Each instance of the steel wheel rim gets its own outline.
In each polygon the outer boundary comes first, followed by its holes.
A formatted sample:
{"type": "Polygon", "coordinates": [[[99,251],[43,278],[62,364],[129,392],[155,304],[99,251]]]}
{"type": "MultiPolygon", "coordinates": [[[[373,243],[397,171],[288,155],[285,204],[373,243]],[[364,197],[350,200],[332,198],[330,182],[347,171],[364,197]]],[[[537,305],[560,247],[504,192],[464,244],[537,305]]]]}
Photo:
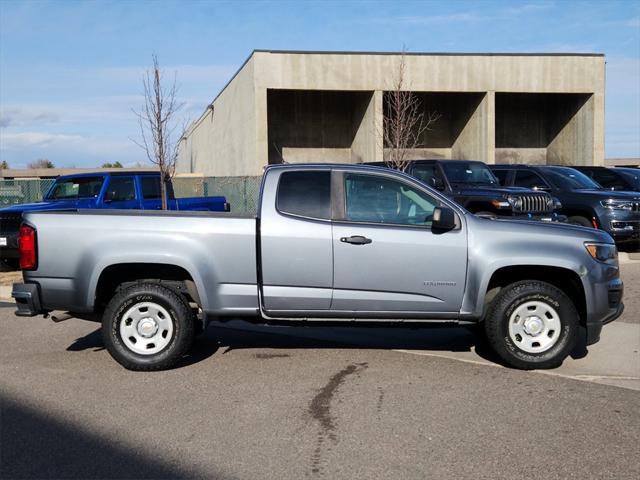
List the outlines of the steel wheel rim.
{"type": "Polygon", "coordinates": [[[557,342],[560,336],[561,330],[561,324],[560,317],[556,309],[547,303],[540,301],[527,301],[520,305],[514,310],[509,319],[509,336],[512,342],[520,349],[528,353],[542,353],[552,348],[557,342]]]}
{"type": "Polygon", "coordinates": [[[141,355],[152,355],[158,353],[168,346],[171,341],[174,330],[174,323],[172,318],[167,310],[159,304],[152,302],[141,302],[134,305],[125,312],[121,319],[119,328],[120,336],[125,346],[130,350],[141,355]]]}

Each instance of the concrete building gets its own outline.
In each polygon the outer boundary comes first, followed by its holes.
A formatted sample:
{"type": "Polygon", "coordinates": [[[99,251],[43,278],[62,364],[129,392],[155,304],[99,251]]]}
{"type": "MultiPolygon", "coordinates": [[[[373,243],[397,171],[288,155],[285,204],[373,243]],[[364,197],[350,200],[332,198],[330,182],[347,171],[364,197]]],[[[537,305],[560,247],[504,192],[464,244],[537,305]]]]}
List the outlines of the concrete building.
{"type": "MultiPolygon", "coordinates": [[[[181,143],[177,171],[219,176],[259,175],[266,164],[283,162],[359,162],[384,160],[385,148],[381,139],[386,92],[393,88],[402,56],[396,53],[254,51],[205,111],[190,127],[181,143]]],[[[421,147],[410,152],[412,158],[448,158],[477,159],[488,163],[515,162],[578,165],[604,165],[604,115],[605,57],[599,54],[414,54],[405,55],[405,88],[416,93],[425,112],[436,112],[442,116],[423,138],[421,147]]]]}

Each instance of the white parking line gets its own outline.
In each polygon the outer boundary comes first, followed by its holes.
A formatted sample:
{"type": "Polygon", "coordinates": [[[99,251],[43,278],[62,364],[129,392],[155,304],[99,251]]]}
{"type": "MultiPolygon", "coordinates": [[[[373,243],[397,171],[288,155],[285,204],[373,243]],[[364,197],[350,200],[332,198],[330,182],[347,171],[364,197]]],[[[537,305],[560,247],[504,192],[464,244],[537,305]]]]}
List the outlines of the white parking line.
{"type": "MultiPolygon", "coordinates": [[[[592,375],[584,374],[572,375],[556,371],[544,370],[532,370],[529,372],[546,375],[570,379],[585,382],[602,384],[640,391],[640,377],[615,375],[592,375]]],[[[464,358],[439,352],[414,351],[408,350],[394,349],[396,352],[422,356],[444,358],[461,362],[497,368],[505,368],[504,366],[494,363],[486,361],[464,358]]],[[[470,352],[475,355],[475,351],[470,352]]]]}

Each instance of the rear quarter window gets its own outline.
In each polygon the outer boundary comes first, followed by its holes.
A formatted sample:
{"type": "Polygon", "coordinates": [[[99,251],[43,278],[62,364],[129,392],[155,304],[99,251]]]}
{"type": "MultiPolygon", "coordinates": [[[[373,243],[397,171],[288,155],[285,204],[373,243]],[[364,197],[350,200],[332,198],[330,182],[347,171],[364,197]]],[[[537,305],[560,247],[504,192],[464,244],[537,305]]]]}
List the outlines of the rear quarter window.
{"type": "Polygon", "coordinates": [[[277,210],[282,213],[318,219],[331,219],[331,171],[302,171],[300,172],[286,172],[281,175],[278,187],[276,205],[277,210]]]}

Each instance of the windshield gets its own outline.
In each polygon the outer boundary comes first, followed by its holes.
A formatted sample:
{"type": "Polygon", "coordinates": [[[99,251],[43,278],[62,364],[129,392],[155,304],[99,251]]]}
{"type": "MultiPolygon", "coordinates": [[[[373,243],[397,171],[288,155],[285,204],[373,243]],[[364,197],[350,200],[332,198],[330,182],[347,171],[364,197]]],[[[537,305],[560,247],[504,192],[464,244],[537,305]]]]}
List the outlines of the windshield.
{"type": "Polygon", "coordinates": [[[572,168],[562,167],[546,168],[542,167],[542,170],[550,181],[558,188],[562,190],[591,189],[602,189],[601,186],[582,173],[572,168]]]}
{"type": "Polygon", "coordinates": [[[103,177],[80,177],[76,178],[58,179],[49,192],[46,197],[47,200],[58,200],[84,198],[97,197],[101,190],[103,182],[103,177]]]}
{"type": "Polygon", "coordinates": [[[486,185],[499,185],[499,181],[487,166],[482,163],[476,162],[444,161],[440,163],[450,183],[459,184],[486,185]]]}
{"type": "Polygon", "coordinates": [[[615,169],[615,171],[620,173],[620,174],[633,188],[640,189],[640,170],[634,169],[625,169],[619,168],[621,169],[615,169]]]}

